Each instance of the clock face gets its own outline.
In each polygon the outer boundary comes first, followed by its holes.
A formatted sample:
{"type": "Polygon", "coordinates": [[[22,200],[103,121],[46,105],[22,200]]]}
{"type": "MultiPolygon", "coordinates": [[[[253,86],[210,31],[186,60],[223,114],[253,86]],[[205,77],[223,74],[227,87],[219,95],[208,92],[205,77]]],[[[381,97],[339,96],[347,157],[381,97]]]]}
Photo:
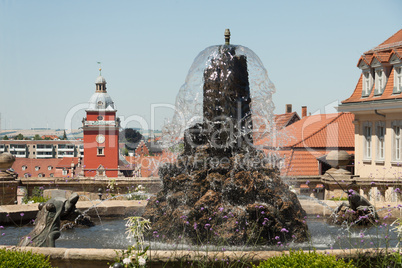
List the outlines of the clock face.
{"type": "Polygon", "coordinates": [[[100,142],[100,144],[105,142],[105,136],[101,134],[99,134],[98,136],[97,134],[96,140],[99,144],[100,142]]]}
{"type": "Polygon", "coordinates": [[[99,120],[103,120],[103,116],[98,116],[97,119],[99,120]]]}

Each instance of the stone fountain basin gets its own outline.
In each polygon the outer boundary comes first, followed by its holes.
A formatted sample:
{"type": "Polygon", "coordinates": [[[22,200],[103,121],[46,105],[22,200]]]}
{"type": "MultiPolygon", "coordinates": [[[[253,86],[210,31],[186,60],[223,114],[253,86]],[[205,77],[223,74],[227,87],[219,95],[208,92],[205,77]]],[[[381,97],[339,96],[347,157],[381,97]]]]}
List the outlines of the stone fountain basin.
{"type": "MultiPolygon", "coordinates": [[[[147,200],[113,200],[103,201],[95,200],[93,201],[79,201],[76,206],[80,211],[84,211],[94,206],[97,208],[95,209],[91,209],[85,214],[94,219],[100,218],[120,218],[132,216],[141,216],[147,203],[147,200]]],[[[0,206],[0,225],[5,225],[12,224],[13,221],[19,223],[20,221],[27,222],[35,218],[38,211],[38,204],[23,204],[21,205],[8,205],[0,206]],[[21,213],[25,214],[21,217],[21,213]]],[[[335,209],[342,201],[321,200],[319,201],[329,206],[327,207],[322,205],[311,199],[299,199],[300,202],[303,208],[309,216],[327,216],[333,213],[331,209],[335,209]]],[[[376,202],[375,206],[378,212],[380,219],[384,217],[389,213],[388,209],[391,209],[392,216],[388,217],[390,221],[402,216],[400,209],[395,208],[400,204],[396,202],[376,202]]]]}
{"type": "MultiPolygon", "coordinates": [[[[94,219],[98,219],[98,216],[102,218],[119,218],[131,216],[138,216],[142,214],[147,203],[147,200],[111,200],[105,201],[95,200],[93,201],[79,201],[76,206],[81,212],[89,210],[85,215],[87,215],[94,219]]],[[[36,218],[38,210],[38,204],[22,204],[20,205],[8,205],[0,206],[0,225],[6,225],[14,223],[12,222],[20,223],[21,221],[26,222],[36,218]]]]}

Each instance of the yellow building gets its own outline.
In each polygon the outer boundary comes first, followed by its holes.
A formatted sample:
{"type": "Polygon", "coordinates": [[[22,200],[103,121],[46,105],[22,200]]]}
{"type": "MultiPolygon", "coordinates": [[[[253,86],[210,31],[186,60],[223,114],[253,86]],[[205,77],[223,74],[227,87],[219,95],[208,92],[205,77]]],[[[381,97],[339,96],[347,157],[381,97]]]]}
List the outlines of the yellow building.
{"type": "Polygon", "coordinates": [[[360,57],[357,66],[362,72],[353,94],[338,107],[339,112],[352,112],[355,116],[355,174],[360,176],[357,180],[362,187],[360,192],[372,200],[381,201],[395,201],[400,200],[400,191],[402,184],[402,138],[401,134],[402,122],[402,29],[373,49],[366,52],[360,57]]]}

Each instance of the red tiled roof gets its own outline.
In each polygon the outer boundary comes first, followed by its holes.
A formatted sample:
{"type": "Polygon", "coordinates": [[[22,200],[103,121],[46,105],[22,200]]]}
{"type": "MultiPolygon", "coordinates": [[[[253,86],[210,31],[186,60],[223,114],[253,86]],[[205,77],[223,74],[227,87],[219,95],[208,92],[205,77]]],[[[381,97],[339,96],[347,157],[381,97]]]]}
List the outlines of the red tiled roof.
{"type": "Polygon", "coordinates": [[[61,159],[54,158],[46,159],[37,159],[21,158],[17,158],[12,167],[16,173],[18,173],[19,177],[24,177],[25,174],[30,174],[29,176],[33,177],[37,177],[40,175],[38,174],[43,174],[43,177],[50,177],[50,173],[51,174],[56,172],[56,168],[61,159]],[[39,170],[34,169],[39,166],[39,170]],[[25,166],[25,170],[23,170],[23,166],[25,166]],[[51,170],[49,170],[49,167],[51,167],[51,170]]]}
{"type": "Polygon", "coordinates": [[[277,129],[281,129],[289,125],[290,122],[296,120],[300,120],[300,118],[296,112],[292,112],[292,113],[279,114],[275,115],[275,118],[274,118],[277,129]]]}
{"type": "MultiPolygon", "coordinates": [[[[366,52],[361,56],[358,62],[358,67],[362,60],[369,66],[373,61],[375,59],[382,63],[388,63],[393,55],[395,55],[401,59],[402,57],[402,29],[396,33],[378,46],[373,49],[366,52]]],[[[373,101],[395,99],[402,99],[402,93],[397,94],[393,94],[394,82],[394,73],[395,71],[393,67],[388,78],[383,92],[381,95],[375,96],[374,93],[375,84],[374,84],[370,94],[371,95],[363,97],[362,94],[363,83],[362,82],[363,78],[362,74],[360,77],[354,91],[350,97],[341,102],[344,104],[349,103],[364,102],[373,101]]]]}
{"type": "Polygon", "coordinates": [[[57,166],[57,168],[71,168],[71,163],[73,163],[75,167],[76,166],[78,165],[78,157],[65,157],[61,159],[57,166]]]}
{"type": "MultiPolygon", "coordinates": [[[[333,150],[345,150],[349,153],[354,154],[354,124],[353,126],[354,115],[350,113],[336,113],[332,114],[322,114],[309,116],[305,117],[282,130],[278,132],[277,142],[282,148],[277,152],[284,161],[283,166],[280,173],[285,176],[314,176],[319,175],[319,163],[317,159],[327,154],[333,150]]],[[[269,137],[259,141],[256,145],[268,146],[264,151],[271,152],[269,147],[270,142],[269,137]]]]}
{"type": "Polygon", "coordinates": [[[58,139],[59,137],[55,135],[45,135],[41,136],[42,139],[49,138],[52,140],[58,139]]]}
{"type": "Polygon", "coordinates": [[[382,47],[396,43],[402,41],[402,29],[401,29],[378,46],[377,45],[376,49],[380,49],[382,47]]]}
{"type": "MultiPolygon", "coordinates": [[[[145,156],[141,155],[133,156],[132,157],[128,156],[125,157],[127,161],[135,166],[141,165],[141,176],[144,177],[158,176],[159,167],[165,163],[172,162],[175,160],[175,156],[171,153],[170,153],[163,151],[162,155],[154,156],[145,156]]],[[[135,170],[135,167],[132,168],[135,170]]]]}

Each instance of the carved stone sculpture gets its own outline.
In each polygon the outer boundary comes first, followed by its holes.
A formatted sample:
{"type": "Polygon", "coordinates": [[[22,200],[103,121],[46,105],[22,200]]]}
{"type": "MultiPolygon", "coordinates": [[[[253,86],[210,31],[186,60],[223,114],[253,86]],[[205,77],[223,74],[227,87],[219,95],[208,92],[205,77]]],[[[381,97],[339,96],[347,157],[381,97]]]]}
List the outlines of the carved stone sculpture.
{"type": "Polygon", "coordinates": [[[353,223],[357,225],[366,225],[374,222],[375,219],[378,219],[378,215],[376,211],[374,206],[364,197],[359,194],[353,190],[345,191],[348,195],[348,204],[343,202],[336,208],[331,217],[333,219],[334,223],[341,224],[344,222],[353,223]]]}
{"type": "Polygon", "coordinates": [[[70,214],[75,212],[76,208],[75,206],[79,198],[78,194],[74,193],[67,199],[59,197],[53,198],[45,203],[40,203],[38,207],[39,211],[36,219],[34,228],[27,236],[23,237],[18,246],[46,247],[55,247],[55,240],[60,237],[60,222],[61,218],[66,217],[70,214]]]}
{"type": "Polygon", "coordinates": [[[16,179],[18,176],[15,172],[10,169],[15,161],[15,157],[11,154],[6,152],[7,153],[1,153],[0,156],[0,181],[4,180],[8,180],[7,181],[16,179]]]}

